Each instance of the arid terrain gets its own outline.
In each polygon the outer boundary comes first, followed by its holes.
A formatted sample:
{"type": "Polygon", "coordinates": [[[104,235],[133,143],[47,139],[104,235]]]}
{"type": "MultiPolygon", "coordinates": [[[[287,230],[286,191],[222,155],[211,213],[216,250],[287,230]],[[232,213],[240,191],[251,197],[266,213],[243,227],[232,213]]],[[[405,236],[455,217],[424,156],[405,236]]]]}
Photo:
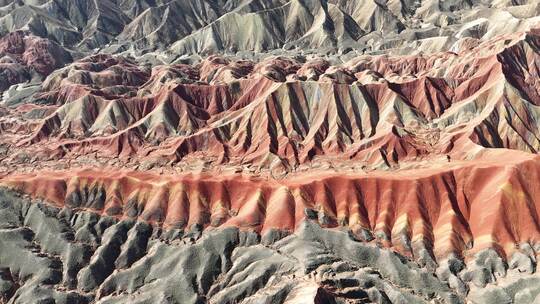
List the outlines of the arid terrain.
{"type": "Polygon", "coordinates": [[[0,0],[0,303],[82,303],[341,304],[366,303],[540,304],[540,275],[537,271],[540,243],[540,2],[531,0],[0,0]]]}

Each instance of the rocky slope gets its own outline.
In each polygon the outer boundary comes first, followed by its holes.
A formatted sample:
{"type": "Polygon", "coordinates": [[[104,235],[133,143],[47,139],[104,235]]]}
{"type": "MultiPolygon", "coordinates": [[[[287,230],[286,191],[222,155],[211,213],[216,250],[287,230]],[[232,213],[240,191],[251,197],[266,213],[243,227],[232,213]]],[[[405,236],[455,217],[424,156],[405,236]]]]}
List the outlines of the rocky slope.
{"type": "Polygon", "coordinates": [[[430,52],[452,49],[465,39],[473,43],[500,35],[526,30],[538,22],[539,4],[534,0],[511,1],[507,0],[487,1],[479,0],[431,0],[423,1],[401,0],[268,0],[109,0],[105,1],[67,0],[33,0],[5,1],[0,3],[0,31],[5,33],[21,29],[28,29],[38,36],[47,37],[67,47],[83,50],[102,49],[107,52],[125,51],[139,53],[143,51],[167,50],[163,56],[172,60],[182,55],[208,53],[219,51],[255,53],[278,49],[282,51],[305,52],[355,53],[384,51],[408,54],[419,51],[430,52]]]}
{"type": "Polygon", "coordinates": [[[540,7],[537,1],[466,1],[214,0],[0,1],[0,303],[539,303],[540,279],[536,271],[540,248],[540,175],[540,130],[538,123],[540,100],[540,7]]]}

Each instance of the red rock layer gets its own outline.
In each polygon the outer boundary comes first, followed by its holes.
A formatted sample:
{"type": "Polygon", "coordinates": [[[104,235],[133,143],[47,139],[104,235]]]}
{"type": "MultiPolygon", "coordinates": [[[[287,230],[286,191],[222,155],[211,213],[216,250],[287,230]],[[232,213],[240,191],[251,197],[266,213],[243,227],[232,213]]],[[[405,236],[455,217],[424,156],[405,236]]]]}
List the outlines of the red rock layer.
{"type": "Polygon", "coordinates": [[[6,89],[11,85],[23,82],[32,79],[30,74],[33,70],[42,76],[47,76],[53,71],[72,61],[71,55],[61,47],[55,43],[47,39],[37,37],[25,31],[14,31],[0,38],[0,72],[7,76],[0,84],[0,90],[6,89]]]}
{"type": "Polygon", "coordinates": [[[271,229],[293,230],[313,209],[320,224],[327,227],[346,227],[359,236],[363,229],[373,232],[379,241],[405,254],[414,256],[417,250],[426,248],[437,257],[443,257],[452,252],[465,257],[482,249],[494,248],[504,255],[510,255],[521,243],[540,244],[540,193],[537,184],[540,179],[540,158],[523,153],[504,150],[491,150],[482,161],[442,164],[443,168],[398,171],[394,173],[340,174],[325,172],[298,175],[282,181],[253,178],[245,175],[189,174],[181,176],[157,175],[141,172],[84,170],[73,172],[48,172],[4,176],[0,185],[30,194],[33,198],[41,198],[59,207],[67,206],[115,216],[138,218],[168,228],[189,228],[194,224],[210,227],[237,226],[265,233],[271,229]]]}
{"type": "Polygon", "coordinates": [[[540,35],[535,31],[495,38],[459,54],[449,52],[426,56],[360,56],[341,66],[332,66],[321,58],[302,63],[286,58],[270,58],[258,63],[211,57],[196,66],[180,65],[158,66],[150,72],[127,59],[108,55],[96,55],[88,57],[52,74],[43,84],[43,92],[36,97],[39,101],[58,106],[56,111],[42,120],[32,132],[21,132],[11,141],[27,152],[47,160],[51,156],[71,159],[83,155],[96,154],[100,157],[120,157],[128,161],[145,160],[175,163],[189,157],[203,157],[214,164],[227,163],[233,165],[248,164],[265,169],[276,167],[289,172],[321,155],[341,161],[354,160],[368,167],[395,167],[435,155],[449,155],[454,159],[471,159],[483,147],[502,147],[531,152],[540,150],[540,134],[536,125],[540,100],[537,81],[538,74],[540,35]]]}

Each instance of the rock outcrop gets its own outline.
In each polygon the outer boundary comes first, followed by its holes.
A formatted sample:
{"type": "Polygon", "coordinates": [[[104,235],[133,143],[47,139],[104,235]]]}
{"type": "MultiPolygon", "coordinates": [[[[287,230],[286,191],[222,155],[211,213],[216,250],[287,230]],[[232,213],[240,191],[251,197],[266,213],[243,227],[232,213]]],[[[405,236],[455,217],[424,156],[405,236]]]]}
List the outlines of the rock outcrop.
{"type": "Polygon", "coordinates": [[[540,16],[539,1],[423,0],[93,0],[0,0],[0,303],[340,303],[417,303],[532,304],[540,302],[540,277],[537,272],[540,243],[540,156],[540,16]]]}

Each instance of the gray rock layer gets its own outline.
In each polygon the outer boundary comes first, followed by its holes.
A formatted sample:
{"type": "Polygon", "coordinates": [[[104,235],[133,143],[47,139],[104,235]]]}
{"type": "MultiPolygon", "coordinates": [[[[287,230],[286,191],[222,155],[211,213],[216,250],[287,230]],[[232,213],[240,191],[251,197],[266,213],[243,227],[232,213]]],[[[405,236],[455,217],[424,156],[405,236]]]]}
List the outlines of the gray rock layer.
{"type": "Polygon", "coordinates": [[[146,223],[117,219],[88,212],[74,212],[68,208],[60,209],[41,202],[33,202],[14,192],[0,189],[0,302],[4,303],[467,303],[537,303],[540,298],[540,278],[537,274],[533,247],[530,256],[522,253],[513,257],[507,266],[494,251],[481,252],[467,266],[457,257],[450,257],[439,265],[414,261],[371,243],[360,242],[352,238],[350,232],[323,228],[308,219],[293,235],[274,230],[260,238],[256,233],[232,228],[208,230],[201,234],[180,231],[162,231],[146,223]]]}
{"type": "Polygon", "coordinates": [[[537,0],[497,0],[493,1],[479,0],[297,0],[118,0],[97,1],[80,0],[1,0],[0,5],[0,35],[20,29],[28,29],[39,36],[47,37],[78,52],[90,52],[103,50],[114,53],[129,50],[141,55],[146,51],[166,50],[168,55],[206,54],[216,52],[240,53],[245,52],[285,51],[326,53],[371,52],[389,52],[407,54],[415,52],[433,52],[456,48],[463,39],[475,41],[484,40],[497,35],[526,30],[537,23],[540,7],[537,0]]]}

